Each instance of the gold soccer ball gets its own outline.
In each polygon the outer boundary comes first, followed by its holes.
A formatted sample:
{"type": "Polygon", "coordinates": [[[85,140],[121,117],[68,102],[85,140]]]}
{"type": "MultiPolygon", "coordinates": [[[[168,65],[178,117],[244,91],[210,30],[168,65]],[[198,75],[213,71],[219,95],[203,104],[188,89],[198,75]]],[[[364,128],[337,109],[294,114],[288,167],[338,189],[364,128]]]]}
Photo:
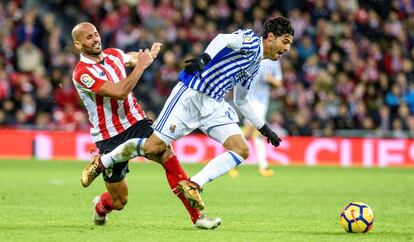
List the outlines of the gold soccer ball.
{"type": "Polygon", "coordinates": [[[366,204],[362,202],[352,202],[345,206],[342,210],[340,216],[340,224],[343,228],[343,229],[349,233],[365,233],[370,231],[373,225],[374,221],[374,217],[373,210],[366,204]]]}

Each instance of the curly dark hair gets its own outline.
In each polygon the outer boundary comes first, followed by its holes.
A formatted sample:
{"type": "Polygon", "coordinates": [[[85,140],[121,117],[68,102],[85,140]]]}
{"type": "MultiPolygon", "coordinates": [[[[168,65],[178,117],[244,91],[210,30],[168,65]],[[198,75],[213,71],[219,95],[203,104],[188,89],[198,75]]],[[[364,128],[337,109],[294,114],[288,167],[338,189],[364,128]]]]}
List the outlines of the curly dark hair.
{"type": "Polygon", "coordinates": [[[262,38],[267,39],[269,33],[272,32],[276,37],[288,34],[293,36],[294,34],[294,30],[290,22],[287,18],[281,17],[276,17],[269,19],[264,23],[262,31],[262,38]]]}

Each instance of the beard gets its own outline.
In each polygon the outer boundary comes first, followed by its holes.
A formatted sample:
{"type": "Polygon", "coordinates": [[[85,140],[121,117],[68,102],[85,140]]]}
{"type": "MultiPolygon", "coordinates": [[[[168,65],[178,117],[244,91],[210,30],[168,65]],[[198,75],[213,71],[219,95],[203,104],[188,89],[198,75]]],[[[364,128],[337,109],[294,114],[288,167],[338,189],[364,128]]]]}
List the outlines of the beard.
{"type": "MultiPolygon", "coordinates": [[[[89,47],[83,46],[82,51],[84,54],[88,55],[97,56],[101,54],[102,53],[102,49],[101,45],[99,48],[95,47],[94,46],[94,45],[93,45],[89,47]]],[[[99,42],[98,44],[100,44],[99,42]]]]}

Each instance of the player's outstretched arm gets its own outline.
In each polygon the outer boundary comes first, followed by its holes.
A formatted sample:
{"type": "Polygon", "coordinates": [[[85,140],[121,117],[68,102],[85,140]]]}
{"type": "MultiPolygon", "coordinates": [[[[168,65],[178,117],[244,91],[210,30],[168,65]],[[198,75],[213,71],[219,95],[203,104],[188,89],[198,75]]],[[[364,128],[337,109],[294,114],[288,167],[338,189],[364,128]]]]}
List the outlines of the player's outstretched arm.
{"type": "Polygon", "coordinates": [[[185,70],[190,73],[194,73],[203,70],[206,65],[224,48],[228,47],[234,49],[240,49],[243,43],[243,39],[240,35],[236,34],[218,34],[210,43],[207,47],[204,53],[197,57],[192,59],[185,60],[185,70]]]}
{"type": "Polygon", "coordinates": [[[150,51],[151,50],[146,49],[145,51],[138,53],[137,57],[137,61],[135,66],[131,73],[124,79],[117,83],[113,83],[108,81],[103,84],[98,91],[97,94],[103,96],[115,98],[119,100],[124,100],[133,89],[137,83],[145,69],[153,62],[153,56],[150,51]]]}
{"type": "MultiPolygon", "coordinates": [[[[142,50],[138,51],[139,52],[135,51],[129,52],[126,54],[130,57],[128,62],[126,63],[125,64],[126,67],[135,67],[138,62],[138,59],[139,53],[142,53],[142,50]]],[[[157,42],[152,45],[150,52],[154,60],[156,58],[162,46],[162,44],[157,42]]]]}
{"type": "Polygon", "coordinates": [[[237,84],[234,89],[234,102],[242,114],[246,118],[254,125],[263,136],[267,137],[267,141],[276,147],[280,144],[281,140],[275,132],[271,130],[267,124],[255,113],[253,107],[251,106],[247,97],[248,91],[247,89],[237,84]]]}

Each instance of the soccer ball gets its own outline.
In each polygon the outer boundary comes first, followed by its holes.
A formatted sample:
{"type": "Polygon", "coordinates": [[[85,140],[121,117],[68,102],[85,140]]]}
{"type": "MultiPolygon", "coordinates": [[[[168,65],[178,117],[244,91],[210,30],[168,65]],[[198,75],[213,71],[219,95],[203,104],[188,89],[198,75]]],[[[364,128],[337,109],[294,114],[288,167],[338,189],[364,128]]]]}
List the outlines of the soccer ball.
{"type": "Polygon", "coordinates": [[[340,217],[340,223],[344,230],[350,233],[364,233],[369,232],[373,225],[374,221],[374,215],[372,209],[366,204],[362,202],[354,202],[350,203],[342,209],[340,217]]]}

